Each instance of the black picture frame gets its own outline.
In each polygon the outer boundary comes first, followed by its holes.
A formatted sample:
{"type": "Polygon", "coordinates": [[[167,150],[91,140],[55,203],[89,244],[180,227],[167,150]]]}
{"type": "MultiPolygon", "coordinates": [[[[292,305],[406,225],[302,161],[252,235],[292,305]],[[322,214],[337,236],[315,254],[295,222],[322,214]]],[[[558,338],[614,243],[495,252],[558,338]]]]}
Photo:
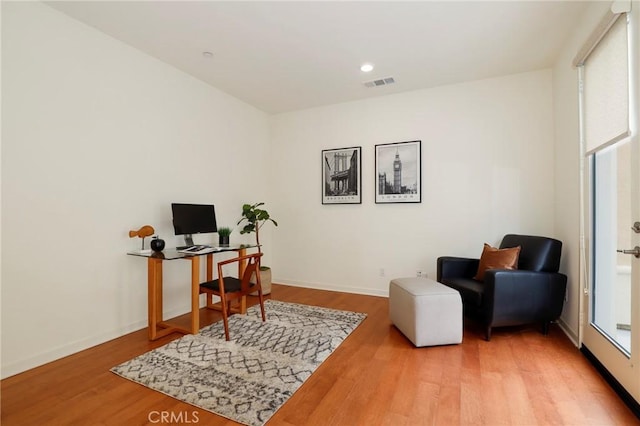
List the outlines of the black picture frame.
{"type": "Polygon", "coordinates": [[[349,147],[342,148],[322,150],[322,204],[362,204],[362,186],[361,147],[349,147]]]}
{"type": "Polygon", "coordinates": [[[422,186],[421,181],[421,140],[380,144],[375,145],[375,203],[379,204],[396,203],[421,203],[422,186]]]}

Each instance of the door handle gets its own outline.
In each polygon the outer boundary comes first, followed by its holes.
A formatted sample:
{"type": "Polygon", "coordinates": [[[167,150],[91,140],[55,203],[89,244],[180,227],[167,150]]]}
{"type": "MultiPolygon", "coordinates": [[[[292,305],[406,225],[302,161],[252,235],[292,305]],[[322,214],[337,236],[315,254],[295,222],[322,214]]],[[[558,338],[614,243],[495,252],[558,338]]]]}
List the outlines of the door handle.
{"type": "Polygon", "coordinates": [[[633,249],[627,250],[617,250],[618,253],[628,254],[632,254],[633,255],[637,258],[640,258],[640,248],[639,246],[635,246],[633,249]]]}
{"type": "Polygon", "coordinates": [[[635,221],[631,229],[636,233],[640,233],[640,223],[639,221],[635,221]]]}

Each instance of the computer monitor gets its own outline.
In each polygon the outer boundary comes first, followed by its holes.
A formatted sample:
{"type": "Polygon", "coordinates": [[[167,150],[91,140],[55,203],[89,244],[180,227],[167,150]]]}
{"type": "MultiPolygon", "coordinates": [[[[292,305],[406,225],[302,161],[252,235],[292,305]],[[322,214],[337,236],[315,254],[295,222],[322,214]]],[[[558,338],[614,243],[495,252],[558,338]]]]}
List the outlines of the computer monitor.
{"type": "Polygon", "coordinates": [[[208,233],[212,233],[217,232],[217,226],[216,222],[215,209],[214,205],[190,204],[172,203],[173,224],[175,235],[184,235],[185,243],[188,247],[194,245],[192,237],[193,234],[208,233]]]}

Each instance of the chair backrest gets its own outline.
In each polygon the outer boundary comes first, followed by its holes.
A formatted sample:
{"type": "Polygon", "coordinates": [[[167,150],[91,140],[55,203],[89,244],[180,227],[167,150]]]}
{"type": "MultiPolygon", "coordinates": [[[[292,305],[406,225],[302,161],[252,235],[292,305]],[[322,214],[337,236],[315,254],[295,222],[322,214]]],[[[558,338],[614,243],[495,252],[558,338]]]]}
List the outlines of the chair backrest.
{"type": "Polygon", "coordinates": [[[552,238],[537,236],[506,234],[500,245],[500,248],[509,248],[519,246],[521,247],[518,263],[518,269],[542,272],[559,272],[562,242],[552,238]]]}
{"type": "Polygon", "coordinates": [[[260,275],[259,271],[260,267],[260,258],[264,255],[260,252],[241,257],[240,259],[246,259],[248,261],[241,280],[241,293],[249,293],[255,291],[255,289],[251,289],[251,278],[255,273],[256,280],[256,284],[260,285],[260,275]]]}

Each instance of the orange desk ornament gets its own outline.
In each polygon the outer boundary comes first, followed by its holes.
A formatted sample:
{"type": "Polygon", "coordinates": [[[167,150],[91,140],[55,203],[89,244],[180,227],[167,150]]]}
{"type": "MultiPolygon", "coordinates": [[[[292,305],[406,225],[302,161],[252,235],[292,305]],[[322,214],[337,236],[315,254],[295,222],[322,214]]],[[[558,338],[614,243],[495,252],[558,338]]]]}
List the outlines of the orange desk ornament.
{"type": "Polygon", "coordinates": [[[154,234],[155,232],[154,228],[149,225],[145,225],[140,228],[141,229],[135,230],[133,230],[129,231],[129,237],[132,238],[137,236],[138,237],[142,239],[142,250],[144,250],[144,238],[148,237],[154,234]]]}

